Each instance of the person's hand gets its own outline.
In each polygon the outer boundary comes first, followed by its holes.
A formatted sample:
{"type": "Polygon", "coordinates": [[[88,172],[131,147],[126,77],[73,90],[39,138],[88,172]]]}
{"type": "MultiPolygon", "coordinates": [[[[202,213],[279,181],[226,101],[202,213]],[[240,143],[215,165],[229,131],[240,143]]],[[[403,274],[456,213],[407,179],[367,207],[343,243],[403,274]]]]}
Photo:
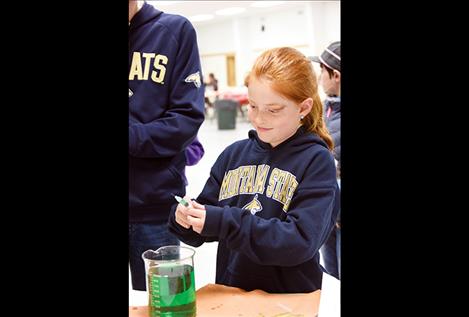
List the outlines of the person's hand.
{"type": "Polygon", "coordinates": [[[188,220],[186,215],[187,211],[191,206],[191,201],[189,197],[185,195],[184,200],[189,203],[189,207],[186,207],[181,204],[178,204],[176,209],[175,216],[176,222],[183,227],[187,229],[189,229],[191,225],[190,224],[188,220]]]}
{"type": "Polygon", "coordinates": [[[206,213],[205,206],[200,204],[195,201],[191,201],[191,207],[187,208],[183,211],[185,215],[189,225],[193,227],[191,228],[196,232],[200,234],[202,231],[205,223],[206,213]]]}

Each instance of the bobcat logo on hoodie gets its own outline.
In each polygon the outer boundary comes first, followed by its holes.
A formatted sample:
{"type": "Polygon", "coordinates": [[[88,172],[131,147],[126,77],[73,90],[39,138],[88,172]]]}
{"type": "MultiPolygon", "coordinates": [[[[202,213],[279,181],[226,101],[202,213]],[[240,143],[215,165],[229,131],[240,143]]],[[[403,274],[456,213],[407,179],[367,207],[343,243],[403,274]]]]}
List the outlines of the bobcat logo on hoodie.
{"type": "Polygon", "coordinates": [[[251,210],[250,211],[252,215],[253,215],[259,212],[263,209],[262,205],[257,198],[258,196],[258,194],[256,194],[252,201],[251,201],[242,208],[243,209],[251,210]]]}
{"type": "Polygon", "coordinates": [[[201,83],[200,72],[198,71],[195,73],[191,74],[185,78],[185,82],[189,83],[192,82],[193,82],[196,87],[199,88],[201,87],[201,83]]]}

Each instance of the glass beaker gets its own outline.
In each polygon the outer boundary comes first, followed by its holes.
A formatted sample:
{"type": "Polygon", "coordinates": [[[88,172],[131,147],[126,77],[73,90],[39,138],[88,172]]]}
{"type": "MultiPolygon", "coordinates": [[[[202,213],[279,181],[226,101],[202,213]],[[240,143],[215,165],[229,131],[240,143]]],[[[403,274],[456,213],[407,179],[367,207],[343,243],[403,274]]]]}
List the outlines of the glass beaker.
{"type": "Polygon", "coordinates": [[[165,246],[155,250],[147,250],[141,254],[145,264],[147,294],[148,293],[149,298],[149,317],[191,317],[196,316],[196,296],[194,274],[194,267],[193,258],[195,251],[191,248],[174,245],[175,246],[165,246]]]}

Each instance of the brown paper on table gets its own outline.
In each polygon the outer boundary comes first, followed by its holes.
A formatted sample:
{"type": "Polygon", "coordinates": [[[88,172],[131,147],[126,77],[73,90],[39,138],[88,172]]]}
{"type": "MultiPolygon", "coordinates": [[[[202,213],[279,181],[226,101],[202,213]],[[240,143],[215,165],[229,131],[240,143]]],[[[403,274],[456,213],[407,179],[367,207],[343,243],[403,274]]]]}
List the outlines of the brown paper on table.
{"type": "MultiPolygon", "coordinates": [[[[271,294],[260,290],[256,290],[248,292],[238,288],[215,284],[209,284],[199,289],[196,293],[197,317],[313,317],[317,316],[320,296],[320,290],[310,293],[280,294],[271,294]]],[[[148,317],[148,307],[144,306],[142,307],[129,307],[129,317],[148,317]]]]}

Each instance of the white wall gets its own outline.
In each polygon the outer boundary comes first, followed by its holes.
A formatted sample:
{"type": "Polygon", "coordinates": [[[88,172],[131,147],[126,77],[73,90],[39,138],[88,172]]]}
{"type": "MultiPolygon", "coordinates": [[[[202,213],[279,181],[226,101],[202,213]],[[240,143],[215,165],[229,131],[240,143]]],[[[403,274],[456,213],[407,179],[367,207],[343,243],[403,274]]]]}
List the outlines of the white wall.
{"type": "Polygon", "coordinates": [[[308,32],[309,46],[312,55],[318,55],[332,42],[340,40],[340,1],[322,2],[312,2],[312,1],[306,4],[306,13],[309,24],[308,32]]]}
{"type": "Polygon", "coordinates": [[[231,20],[220,23],[206,25],[196,28],[197,33],[199,50],[201,57],[202,70],[204,78],[206,81],[209,73],[214,73],[216,78],[218,79],[218,84],[221,90],[222,89],[227,86],[226,54],[236,54],[234,39],[233,38],[232,22],[231,20]]]}
{"type": "Polygon", "coordinates": [[[256,51],[262,51],[269,48],[283,46],[291,46],[306,45],[307,41],[304,30],[307,28],[306,20],[304,14],[304,8],[298,8],[285,11],[275,12],[263,15],[251,17],[250,22],[250,31],[249,31],[252,49],[256,51]],[[261,26],[265,26],[264,31],[263,32],[261,26]]]}
{"type": "Polygon", "coordinates": [[[213,73],[218,80],[218,84],[220,91],[227,86],[227,80],[226,59],[224,55],[203,56],[202,54],[201,59],[201,63],[204,81],[207,81],[209,73],[213,73]]]}
{"type": "Polygon", "coordinates": [[[210,54],[229,51],[234,52],[233,32],[232,27],[232,21],[228,20],[220,23],[204,25],[198,27],[194,26],[196,29],[198,41],[199,49],[201,55],[210,54]]]}
{"type": "Polygon", "coordinates": [[[293,46],[308,56],[320,54],[329,43],[340,39],[340,1],[307,1],[299,4],[297,8],[283,10],[261,14],[257,14],[245,17],[233,17],[222,22],[197,26],[195,25],[202,62],[204,77],[208,76],[208,72],[213,72],[219,80],[219,85],[222,90],[226,85],[226,73],[225,54],[234,53],[236,58],[236,85],[242,87],[245,75],[249,70],[256,57],[263,51],[270,48],[282,46],[293,46]],[[264,24],[264,32],[260,29],[264,24]]]}

